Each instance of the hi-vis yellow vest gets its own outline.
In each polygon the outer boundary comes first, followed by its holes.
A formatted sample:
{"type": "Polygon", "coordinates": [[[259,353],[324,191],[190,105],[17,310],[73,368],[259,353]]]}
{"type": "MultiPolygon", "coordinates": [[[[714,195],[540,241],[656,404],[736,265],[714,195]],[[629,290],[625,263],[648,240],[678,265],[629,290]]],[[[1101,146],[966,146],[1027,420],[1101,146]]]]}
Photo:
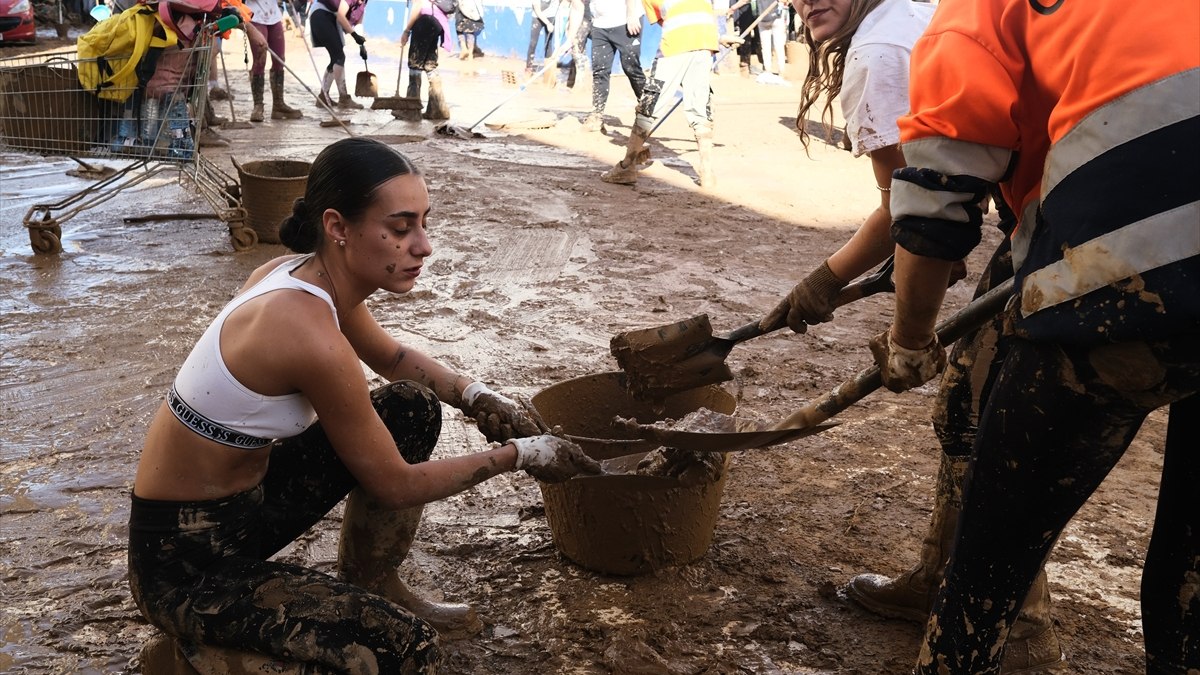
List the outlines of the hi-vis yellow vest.
{"type": "MultiPolygon", "coordinates": [[[[139,81],[138,66],[151,49],[160,50],[177,44],[176,32],[162,24],[157,12],[152,8],[138,4],[97,24],[77,40],[78,77],[82,87],[102,99],[120,102],[126,101],[143,81],[139,81]],[[154,35],[156,26],[162,26],[163,38],[154,35]]],[[[151,73],[145,73],[142,79],[147,79],[151,73]]]]}

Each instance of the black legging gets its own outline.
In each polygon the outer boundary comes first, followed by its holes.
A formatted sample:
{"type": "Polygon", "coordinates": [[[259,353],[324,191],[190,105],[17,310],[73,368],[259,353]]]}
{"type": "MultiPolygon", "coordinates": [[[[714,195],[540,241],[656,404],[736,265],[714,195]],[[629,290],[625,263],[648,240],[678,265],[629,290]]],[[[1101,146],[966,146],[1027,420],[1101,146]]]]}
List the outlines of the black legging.
{"type": "MultiPolygon", "coordinates": [[[[338,673],[418,673],[431,671],[440,656],[434,628],[386,599],[322,573],[299,566],[266,560],[318,522],[358,484],[335,454],[319,423],[298,436],[277,442],[272,448],[266,477],[257,488],[218,500],[194,502],[154,501],[132,496],[129,550],[130,585],[135,602],[149,622],[183,641],[255,652],[290,661],[319,665],[338,673]]],[[[437,441],[441,425],[440,402],[429,389],[411,382],[395,382],[371,392],[375,408],[391,432],[401,454],[410,463],[427,461],[437,441]]]]}
{"type": "Polygon", "coordinates": [[[338,25],[336,17],[333,13],[321,10],[313,12],[309,20],[309,24],[312,35],[314,46],[326,49],[330,58],[330,69],[334,66],[345,66],[344,39],[341,29],[338,25]]]}

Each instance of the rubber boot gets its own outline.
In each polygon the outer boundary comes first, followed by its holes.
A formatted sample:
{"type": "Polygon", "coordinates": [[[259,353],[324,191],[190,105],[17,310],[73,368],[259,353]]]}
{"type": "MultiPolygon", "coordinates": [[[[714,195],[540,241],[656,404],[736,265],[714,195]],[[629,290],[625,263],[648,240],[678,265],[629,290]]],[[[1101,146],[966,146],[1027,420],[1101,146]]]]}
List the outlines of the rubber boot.
{"type": "Polygon", "coordinates": [[[399,510],[386,509],[359,487],[351,492],[346,503],[339,547],[337,577],[342,580],[387,598],[430,624],[439,631],[471,634],[483,628],[474,609],[466,604],[437,603],[418,597],[399,577],[397,568],[408,555],[423,511],[423,506],[399,510]]]}
{"type": "Polygon", "coordinates": [[[251,122],[260,123],[264,121],[264,99],[265,77],[263,74],[251,75],[251,88],[253,104],[252,111],[249,119],[251,122]]]}
{"type": "Polygon", "coordinates": [[[441,83],[440,74],[433,72],[428,72],[429,86],[429,96],[426,109],[423,116],[426,119],[438,121],[443,120],[447,120],[450,118],[449,109],[444,97],[441,83]]]}
{"type": "Polygon", "coordinates": [[[921,622],[927,620],[951,550],[962,505],[962,493],[963,483],[969,462],[967,458],[956,458],[942,454],[931,522],[922,544],[917,563],[912,569],[893,579],[876,574],[861,574],[851,579],[846,589],[848,597],[867,610],[883,616],[921,622]]]}
{"type": "Polygon", "coordinates": [[[344,66],[336,65],[333,68],[334,80],[337,86],[339,94],[339,98],[337,102],[337,108],[344,110],[358,110],[363,109],[363,106],[354,100],[349,93],[346,83],[344,66]]]}
{"type": "Polygon", "coordinates": [[[270,81],[272,96],[272,109],[271,118],[274,120],[290,120],[299,119],[303,116],[300,110],[290,107],[284,100],[284,73],[272,71],[270,81]]]}
{"type": "Polygon", "coordinates": [[[632,128],[628,142],[625,157],[609,170],[601,174],[601,180],[608,183],[630,185],[636,184],[638,176],[638,159],[642,154],[648,136],[648,132],[635,124],[632,128]]]}
{"type": "Polygon", "coordinates": [[[716,181],[712,166],[713,134],[711,128],[697,128],[694,133],[698,148],[698,162],[697,171],[701,188],[707,190],[715,189],[716,181]]]}
{"type": "Polygon", "coordinates": [[[324,73],[321,86],[321,91],[317,99],[318,105],[331,108],[335,105],[330,98],[328,93],[334,80],[334,75],[332,70],[327,69],[324,73]]]}
{"type": "Polygon", "coordinates": [[[410,71],[408,85],[406,93],[407,98],[419,98],[421,94],[421,71],[410,71]]]}

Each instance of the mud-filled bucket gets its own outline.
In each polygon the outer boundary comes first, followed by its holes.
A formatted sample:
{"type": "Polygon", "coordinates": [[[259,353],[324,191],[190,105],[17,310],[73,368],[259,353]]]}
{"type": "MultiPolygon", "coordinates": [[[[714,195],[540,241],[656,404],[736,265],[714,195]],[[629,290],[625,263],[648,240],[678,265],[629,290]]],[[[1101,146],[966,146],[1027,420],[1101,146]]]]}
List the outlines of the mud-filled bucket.
{"type": "Polygon", "coordinates": [[[252,161],[242,164],[231,158],[238,171],[241,188],[242,205],[247,213],[247,225],[257,233],[260,242],[276,244],[280,242],[278,231],[280,223],[292,213],[294,200],[304,195],[311,164],[305,161],[276,159],[252,161]]]}
{"type": "MultiPolygon", "coordinates": [[[[671,565],[686,564],[702,557],[711,544],[729,464],[727,457],[716,480],[684,483],[672,477],[619,472],[615,475],[577,477],[561,483],[539,483],[554,544],[563,555],[586,569],[613,575],[638,575],[671,565]]],[[[547,387],[533,397],[533,405],[548,424],[561,426],[566,434],[601,440],[581,443],[585,452],[598,459],[609,459],[633,438],[628,431],[613,429],[610,423],[614,416],[635,417],[643,424],[669,418],[678,419],[703,407],[732,416],[736,409],[736,398],[715,384],[682,392],[666,398],[658,411],[651,402],[636,399],[626,390],[623,373],[613,372],[573,378],[547,387]]],[[[641,457],[637,455],[617,460],[618,468],[632,469],[641,457]]]]}

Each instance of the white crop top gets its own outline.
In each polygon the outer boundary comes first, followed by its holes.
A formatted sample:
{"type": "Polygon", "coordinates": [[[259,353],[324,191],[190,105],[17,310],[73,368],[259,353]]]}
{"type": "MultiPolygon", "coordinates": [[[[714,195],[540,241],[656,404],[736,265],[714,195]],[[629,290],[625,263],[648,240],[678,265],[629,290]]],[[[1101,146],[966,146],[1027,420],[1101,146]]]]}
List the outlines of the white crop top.
{"type": "Polygon", "coordinates": [[[337,324],[336,310],[329,295],[321,288],[290,276],[292,272],[310,258],[310,254],[283,263],[256,284],[232,300],[218,315],[201,337],[181,367],[168,398],[169,407],[178,419],[196,433],[222,444],[245,449],[256,449],[270,444],[273,440],[297,435],[316,422],[316,413],[309,401],[300,393],[277,396],[265,396],[250,390],[237,380],[228,369],[220,351],[220,334],[225,321],[230,313],[251,299],[279,289],[297,289],[314,295],[327,302],[337,324]]]}

